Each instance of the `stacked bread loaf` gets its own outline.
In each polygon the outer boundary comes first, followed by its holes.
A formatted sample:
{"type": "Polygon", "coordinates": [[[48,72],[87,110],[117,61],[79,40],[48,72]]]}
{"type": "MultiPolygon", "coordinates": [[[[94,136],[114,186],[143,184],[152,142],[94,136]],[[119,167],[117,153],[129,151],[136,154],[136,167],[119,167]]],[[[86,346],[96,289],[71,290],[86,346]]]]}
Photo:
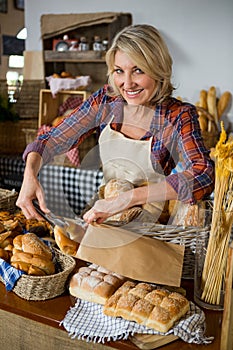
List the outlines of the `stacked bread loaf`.
{"type": "Polygon", "coordinates": [[[95,302],[103,305],[103,313],[108,316],[117,317],[121,317],[127,320],[134,321],[138,323],[161,332],[167,332],[189,309],[189,302],[184,296],[179,293],[169,291],[165,289],[155,287],[148,283],[131,281],[106,269],[93,264],[88,267],[80,268],[78,272],[72,276],[69,290],[71,295],[91,302],[95,302]]]}
{"type": "Polygon", "coordinates": [[[138,323],[154,329],[158,331],[166,333],[174,324],[177,321],[189,310],[189,302],[184,296],[176,292],[170,292],[164,289],[159,289],[153,288],[149,283],[138,283],[127,281],[108,299],[104,306],[103,312],[107,315],[115,317],[121,317],[127,320],[134,321],[138,323]]]}
{"type": "Polygon", "coordinates": [[[26,233],[28,234],[17,235],[13,240],[13,246],[12,255],[10,259],[11,265],[16,268],[24,271],[30,275],[36,275],[41,276],[50,275],[55,273],[55,265],[53,261],[52,250],[39,238],[33,233],[26,233]]]}

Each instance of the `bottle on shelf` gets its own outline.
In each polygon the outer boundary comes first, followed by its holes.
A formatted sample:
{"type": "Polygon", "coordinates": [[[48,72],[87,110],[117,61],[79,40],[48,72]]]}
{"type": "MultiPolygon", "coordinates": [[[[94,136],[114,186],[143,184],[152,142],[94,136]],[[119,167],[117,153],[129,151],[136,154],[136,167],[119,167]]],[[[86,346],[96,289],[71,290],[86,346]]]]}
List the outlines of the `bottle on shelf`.
{"type": "Polygon", "coordinates": [[[80,38],[79,49],[81,51],[85,51],[89,50],[89,45],[85,36],[84,36],[80,38]]]}
{"type": "Polygon", "coordinates": [[[96,36],[98,35],[94,36],[93,49],[95,51],[102,51],[103,49],[103,47],[100,36],[96,36]]]}

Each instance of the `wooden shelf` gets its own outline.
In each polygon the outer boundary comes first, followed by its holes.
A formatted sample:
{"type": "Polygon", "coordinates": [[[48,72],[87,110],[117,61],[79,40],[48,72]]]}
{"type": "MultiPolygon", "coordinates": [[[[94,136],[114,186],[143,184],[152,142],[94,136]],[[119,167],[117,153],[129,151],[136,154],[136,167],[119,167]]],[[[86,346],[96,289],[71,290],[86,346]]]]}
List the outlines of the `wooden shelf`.
{"type": "MultiPolygon", "coordinates": [[[[132,24],[132,15],[129,13],[115,13],[115,15],[110,17],[111,19],[104,17],[96,21],[96,15],[92,18],[88,13],[88,23],[79,22],[75,22],[72,13],[70,17],[69,26],[62,25],[58,34],[57,32],[46,34],[43,39],[43,49],[44,69],[45,77],[51,76],[55,73],[60,74],[64,71],[68,72],[74,76],[90,76],[92,82],[91,87],[91,92],[95,91],[107,83],[107,68],[104,51],[96,51],[92,50],[92,44],[94,36],[99,36],[101,40],[106,39],[108,42],[108,48],[117,32],[129,25],[132,24]],[[67,35],[69,39],[78,41],[82,36],[86,37],[87,42],[90,44],[90,50],[86,51],[55,51],[54,41],[63,40],[63,35],[67,35]],[[75,23],[71,25],[72,19],[75,23]]],[[[46,21],[50,24],[51,17],[55,20],[55,15],[46,15],[46,21]]],[[[46,87],[49,88],[48,83],[46,83],[46,87]]]]}
{"type": "Polygon", "coordinates": [[[50,50],[45,50],[44,53],[44,61],[47,62],[77,62],[75,63],[81,62],[81,63],[85,62],[92,63],[90,62],[97,63],[105,63],[104,54],[103,52],[97,51],[66,51],[62,52],[50,50]]]}

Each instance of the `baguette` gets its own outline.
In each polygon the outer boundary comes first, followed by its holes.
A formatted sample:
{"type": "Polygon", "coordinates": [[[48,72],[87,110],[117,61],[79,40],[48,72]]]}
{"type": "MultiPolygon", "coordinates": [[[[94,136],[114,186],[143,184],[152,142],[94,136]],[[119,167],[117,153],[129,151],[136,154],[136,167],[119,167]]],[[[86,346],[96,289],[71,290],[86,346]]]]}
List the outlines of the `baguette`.
{"type": "Polygon", "coordinates": [[[207,101],[207,90],[204,90],[204,89],[200,91],[199,102],[199,107],[204,108],[202,109],[208,110],[207,101]]]}
{"type": "Polygon", "coordinates": [[[229,91],[225,91],[220,97],[217,104],[218,119],[220,120],[220,119],[227,108],[231,100],[232,96],[230,92],[229,91]]]}
{"type": "Polygon", "coordinates": [[[208,111],[213,117],[216,124],[217,126],[218,122],[217,106],[216,89],[214,86],[211,86],[208,91],[207,96],[207,103],[208,111]]]}

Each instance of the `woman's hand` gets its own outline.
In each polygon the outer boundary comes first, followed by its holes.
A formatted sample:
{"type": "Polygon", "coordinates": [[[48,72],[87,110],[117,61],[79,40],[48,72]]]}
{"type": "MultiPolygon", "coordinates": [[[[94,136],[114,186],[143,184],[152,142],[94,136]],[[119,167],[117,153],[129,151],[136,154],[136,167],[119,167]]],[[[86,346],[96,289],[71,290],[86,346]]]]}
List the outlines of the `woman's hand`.
{"type": "Polygon", "coordinates": [[[121,193],[119,196],[110,198],[97,200],[92,208],[84,214],[83,218],[87,223],[91,223],[95,221],[100,224],[104,222],[107,218],[113,216],[113,215],[123,211],[133,206],[132,202],[132,198],[133,192],[132,190],[121,193]]]}
{"type": "Polygon", "coordinates": [[[41,220],[41,216],[37,212],[32,202],[34,198],[37,199],[40,207],[43,212],[48,213],[49,211],[46,205],[44,193],[43,189],[37,178],[38,173],[41,166],[41,156],[37,153],[30,153],[28,156],[24,174],[24,178],[18,198],[15,204],[20,208],[27,219],[35,218],[41,220]]]}
{"type": "Polygon", "coordinates": [[[37,178],[38,177],[29,177],[31,178],[24,177],[24,178],[18,198],[16,204],[22,211],[26,218],[29,219],[35,218],[39,220],[43,219],[40,216],[37,212],[32,202],[33,199],[37,199],[40,207],[41,208],[43,212],[49,212],[49,210],[47,209],[44,197],[44,193],[42,188],[37,178]]]}

